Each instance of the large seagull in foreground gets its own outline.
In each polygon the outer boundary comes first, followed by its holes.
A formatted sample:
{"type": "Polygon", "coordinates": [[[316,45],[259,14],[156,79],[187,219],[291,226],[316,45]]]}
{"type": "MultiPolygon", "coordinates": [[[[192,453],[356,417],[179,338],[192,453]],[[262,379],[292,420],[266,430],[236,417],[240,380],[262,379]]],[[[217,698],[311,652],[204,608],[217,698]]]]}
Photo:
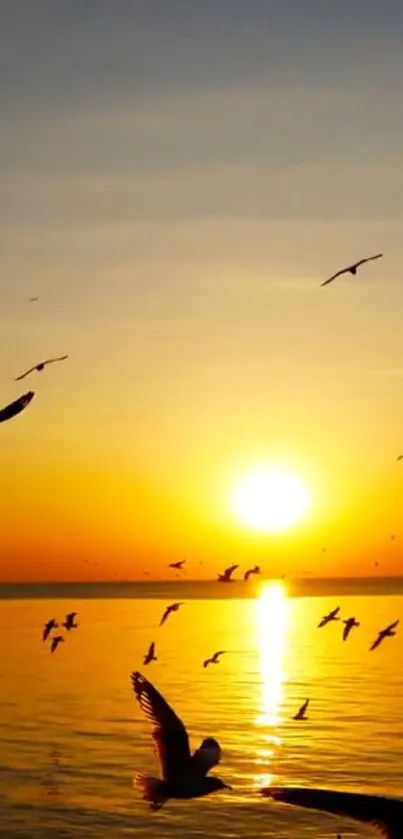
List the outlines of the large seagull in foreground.
{"type": "Polygon", "coordinates": [[[132,673],[131,680],[135,696],[143,712],[152,724],[152,736],[156,753],[162,768],[162,779],[145,775],[137,775],[134,780],[134,784],[141,792],[142,798],[150,803],[150,809],[159,810],[169,798],[186,799],[205,796],[217,790],[232,788],[216,777],[208,777],[207,773],[221,760],[221,749],[218,742],[213,738],[205,738],[200,747],[191,755],[188,734],[184,725],[163,697],[143,675],[137,671],[132,673]]]}
{"type": "Polygon", "coordinates": [[[345,273],[350,273],[355,276],[359,267],[367,262],[378,259],[384,255],[380,253],[370,257],[361,259],[355,263],[342,269],[338,271],[329,278],[322,283],[321,284],[322,287],[325,286],[341,275],[345,273]]]}
{"type": "Polygon", "coordinates": [[[388,839],[403,839],[403,800],[380,796],[327,790],[296,787],[268,787],[260,791],[264,796],[287,803],[310,809],[324,811],[336,815],[348,817],[362,823],[367,823],[378,829],[388,839]]]}

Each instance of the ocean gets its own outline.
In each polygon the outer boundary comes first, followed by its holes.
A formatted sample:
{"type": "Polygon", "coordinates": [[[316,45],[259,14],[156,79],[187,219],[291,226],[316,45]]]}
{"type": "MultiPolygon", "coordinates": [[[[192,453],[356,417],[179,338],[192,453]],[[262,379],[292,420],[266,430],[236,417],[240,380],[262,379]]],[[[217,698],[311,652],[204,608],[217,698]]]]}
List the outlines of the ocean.
{"type": "Polygon", "coordinates": [[[285,581],[260,580],[250,586],[197,583],[133,583],[0,586],[0,839],[120,839],[124,837],[242,839],[370,836],[371,830],[343,819],[291,808],[260,797],[258,789],[271,783],[298,784],[401,796],[403,784],[403,629],[371,653],[368,648],[380,629],[403,615],[403,581],[311,581],[298,585],[285,581]],[[149,727],[133,697],[129,674],[137,669],[153,682],[185,723],[194,749],[206,735],[218,738],[223,752],[222,761],[213,771],[234,789],[188,802],[169,801],[159,813],[151,813],[131,785],[137,771],[157,774],[149,727]],[[42,640],[42,626],[51,616],[60,620],[74,609],[79,624],[53,654],[42,640]],[[340,605],[342,618],[355,615],[360,624],[343,643],[340,620],[318,630],[320,617],[340,605]],[[166,604],[183,600],[185,604],[159,628],[159,621],[166,604]],[[143,656],[151,641],[155,641],[158,661],[143,667],[143,656]],[[309,696],[308,720],[296,722],[291,717],[309,696]],[[226,650],[219,663],[203,669],[203,660],[218,650],[226,650]]]}

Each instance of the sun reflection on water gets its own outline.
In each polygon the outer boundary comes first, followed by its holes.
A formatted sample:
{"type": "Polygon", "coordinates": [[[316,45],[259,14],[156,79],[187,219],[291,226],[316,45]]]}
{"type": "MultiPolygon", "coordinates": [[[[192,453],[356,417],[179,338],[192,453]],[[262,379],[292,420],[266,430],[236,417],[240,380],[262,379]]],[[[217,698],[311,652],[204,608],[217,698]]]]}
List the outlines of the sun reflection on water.
{"type": "Polygon", "coordinates": [[[256,759],[257,769],[255,780],[257,786],[272,784],[274,775],[268,770],[281,743],[279,728],[281,721],[281,709],[283,694],[283,684],[285,677],[283,667],[289,612],[289,604],[284,585],[280,583],[274,582],[264,586],[256,603],[256,611],[258,638],[260,650],[260,670],[262,683],[261,712],[255,719],[255,724],[263,728],[262,737],[265,745],[258,750],[256,759]]]}

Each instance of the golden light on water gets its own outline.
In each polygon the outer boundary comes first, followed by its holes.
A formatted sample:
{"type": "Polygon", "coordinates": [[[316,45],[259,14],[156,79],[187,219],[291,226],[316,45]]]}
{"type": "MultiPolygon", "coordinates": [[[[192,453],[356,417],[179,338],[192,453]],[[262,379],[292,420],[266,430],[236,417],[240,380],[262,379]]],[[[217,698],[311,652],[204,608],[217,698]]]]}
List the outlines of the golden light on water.
{"type": "Polygon", "coordinates": [[[259,770],[256,774],[256,785],[270,784],[274,776],[268,771],[276,751],[281,744],[281,740],[278,731],[281,720],[281,708],[285,675],[283,667],[289,612],[289,604],[284,585],[275,581],[264,586],[256,603],[257,628],[260,651],[260,669],[262,685],[261,704],[261,712],[255,720],[256,725],[262,727],[262,738],[265,744],[258,752],[256,760],[259,770]],[[267,771],[260,771],[264,766],[267,771]]]}

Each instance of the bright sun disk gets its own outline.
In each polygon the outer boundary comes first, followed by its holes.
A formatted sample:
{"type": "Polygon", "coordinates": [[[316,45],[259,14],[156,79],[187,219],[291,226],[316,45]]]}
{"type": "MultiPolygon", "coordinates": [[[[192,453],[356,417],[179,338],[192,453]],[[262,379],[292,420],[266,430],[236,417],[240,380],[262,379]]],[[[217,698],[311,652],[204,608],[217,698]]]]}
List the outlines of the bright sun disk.
{"type": "Polygon", "coordinates": [[[284,470],[262,469],[253,472],[242,478],[235,488],[233,495],[233,509],[238,519],[244,524],[256,530],[274,532],[288,529],[305,516],[308,507],[309,499],[307,488],[297,476],[284,470]]]}

